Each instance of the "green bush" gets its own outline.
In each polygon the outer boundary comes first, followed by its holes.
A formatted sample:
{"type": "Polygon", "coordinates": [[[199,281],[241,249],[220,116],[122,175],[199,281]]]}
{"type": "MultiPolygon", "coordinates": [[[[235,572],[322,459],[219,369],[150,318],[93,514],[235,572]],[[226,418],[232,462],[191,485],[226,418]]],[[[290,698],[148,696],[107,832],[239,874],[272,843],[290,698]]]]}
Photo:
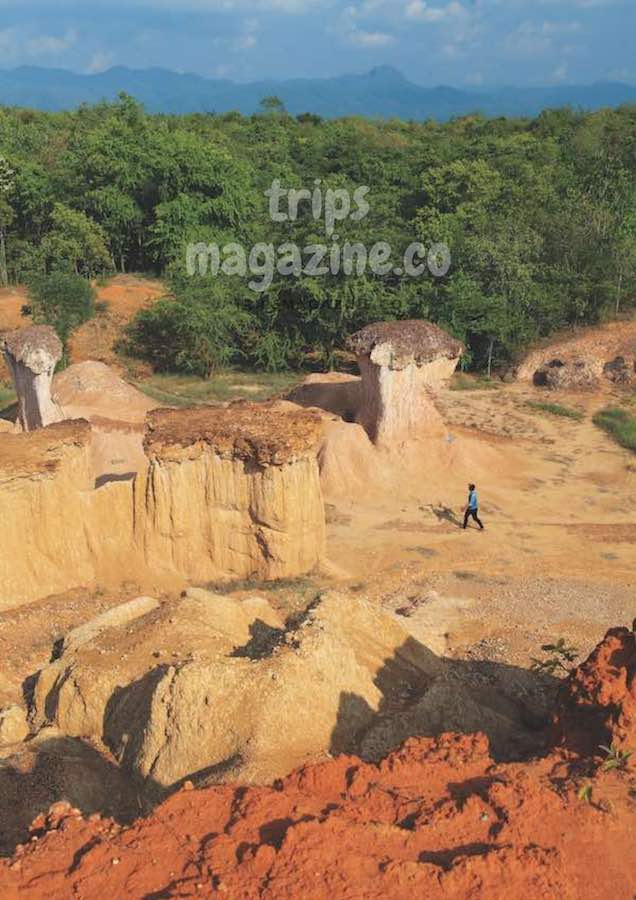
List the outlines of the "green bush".
{"type": "Polygon", "coordinates": [[[151,307],[140,312],[128,328],[123,350],[148,361],[157,372],[178,372],[210,378],[214,371],[227,366],[241,355],[240,337],[250,325],[251,319],[248,313],[240,309],[220,292],[215,295],[210,287],[203,289],[200,282],[189,287],[181,288],[175,295],[163,298],[151,307]]]}
{"type": "Polygon", "coordinates": [[[69,337],[75,329],[95,314],[95,292],[90,283],[82,277],[62,272],[55,272],[49,275],[40,274],[32,276],[28,286],[31,312],[35,323],[51,325],[56,331],[66,350],[69,337]]]}
{"type": "Polygon", "coordinates": [[[596,414],[593,421],[599,427],[608,433],[622,446],[632,451],[636,452],[636,417],[627,412],[627,411],[617,407],[608,407],[596,414]]]}

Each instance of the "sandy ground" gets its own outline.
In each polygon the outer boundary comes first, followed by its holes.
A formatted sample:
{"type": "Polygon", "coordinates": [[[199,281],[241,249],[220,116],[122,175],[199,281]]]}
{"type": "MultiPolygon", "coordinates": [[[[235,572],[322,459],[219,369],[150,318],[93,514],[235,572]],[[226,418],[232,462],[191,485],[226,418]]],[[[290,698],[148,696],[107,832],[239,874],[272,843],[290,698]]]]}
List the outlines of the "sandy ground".
{"type": "MultiPolygon", "coordinates": [[[[393,464],[389,472],[389,490],[371,491],[367,495],[328,497],[328,563],[323,574],[315,575],[314,586],[337,583],[339,589],[361,592],[394,611],[408,607],[413,626],[425,642],[429,633],[437,652],[528,666],[543,644],[563,635],[584,654],[614,625],[631,623],[636,615],[636,458],[616,445],[590,421],[593,413],[613,399],[609,393],[548,396],[530,386],[513,385],[494,390],[445,392],[440,401],[452,440],[442,452],[453,454],[447,467],[423,454],[414,469],[393,464]],[[486,531],[459,528],[468,477],[477,481],[486,531]],[[577,422],[529,409],[528,400],[556,401],[585,412],[584,421],[577,422]]],[[[0,652],[5,677],[15,695],[23,679],[48,660],[52,644],[70,628],[135,594],[135,584],[119,592],[79,592],[38,602],[0,615],[0,652]]]]}
{"type": "Polygon", "coordinates": [[[421,478],[411,471],[402,478],[397,465],[390,491],[369,498],[330,497],[328,560],[349,577],[347,582],[397,609],[406,600],[426,609],[431,591],[448,600],[448,651],[452,654],[475,653],[525,666],[543,643],[564,635],[585,653],[615,624],[631,624],[636,612],[636,457],[616,445],[592,423],[592,414],[613,400],[611,393],[549,396],[529,386],[514,385],[495,390],[446,392],[439,403],[459,452],[461,474],[439,468],[436,460],[421,459],[421,478]],[[462,474],[478,483],[485,533],[472,526],[465,532],[459,527],[467,489],[462,474]],[[528,408],[527,401],[558,402],[586,413],[581,423],[528,408]],[[451,614],[452,598],[467,601],[456,622],[451,614]]]}

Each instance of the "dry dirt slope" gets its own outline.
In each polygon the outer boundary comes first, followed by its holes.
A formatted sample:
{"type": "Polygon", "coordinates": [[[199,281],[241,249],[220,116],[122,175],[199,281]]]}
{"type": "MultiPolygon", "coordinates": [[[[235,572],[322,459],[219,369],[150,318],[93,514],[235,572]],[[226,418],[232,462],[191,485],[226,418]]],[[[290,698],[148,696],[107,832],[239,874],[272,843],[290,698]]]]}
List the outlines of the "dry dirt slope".
{"type": "Polygon", "coordinates": [[[97,816],[85,821],[77,812],[60,804],[34,822],[31,842],[0,866],[0,882],[7,900],[121,897],[227,897],[245,900],[324,900],[446,898],[560,897],[564,900],[632,900],[636,887],[632,840],[636,817],[636,781],[633,765],[603,766],[602,758],[579,755],[581,733],[595,746],[602,741],[623,749],[636,744],[636,647],[634,633],[620,628],[610,633],[589,661],[569,678],[559,695],[554,726],[555,749],[542,758],[514,764],[493,765],[484,737],[443,735],[436,739],[411,739],[377,766],[347,756],[300,770],[267,788],[218,787],[197,792],[188,784],[148,818],[125,829],[97,816]]]}
{"type": "MultiPolygon", "coordinates": [[[[114,346],[121,336],[124,329],[138,311],[165,293],[165,287],[161,282],[130,275],[120,275],[112,278],[103,286],[97,286],[97,302],[105,305],[93,319],[81,326],[73,336],[70,343],[71,362],[99,361],[116,366],[122,366],[114,351],[114,346]]],[[[26,289],[19,287],[0,289],[0,332],[24,327],[30,323],[30,318],[21,315],[21,308],[29,302],[26,289]]],[[[0,366],[0,379],[7,380],[8,374],[2,362],[0,366]]]]}

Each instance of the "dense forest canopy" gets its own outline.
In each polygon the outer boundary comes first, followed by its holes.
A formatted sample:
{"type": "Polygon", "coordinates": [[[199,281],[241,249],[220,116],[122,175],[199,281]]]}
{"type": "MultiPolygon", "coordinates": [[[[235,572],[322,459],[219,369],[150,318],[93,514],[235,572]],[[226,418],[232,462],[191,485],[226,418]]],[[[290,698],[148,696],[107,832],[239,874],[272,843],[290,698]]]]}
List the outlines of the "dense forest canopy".
{"type": "Polygon", "coordinates": [[[309,359],[329,364],[350,332],[376,319],[422,317],[435,320],[468,344],[467,366],[503,365],[532,340],[570,324],[591,324],[627,309],[636,292],[636,106],[585,114],[566,109],[547,111],[534,120],[463,118],[445,124],[351,119],[324,121],[315,115],[291,116],[271,97],[260,115],[149,115],[131,98],[122,94],[119,101],[56,114],[0,107],[0,282],[34,282],[45,297],[43,278],[61,273],[90,278],[116,271],[154,272],[167,278],[172,293],[139,316],[129,332],[129,346],[159,367],[208,374],[217,366],[235,363],[273,369],[300,365],[309,359]],[[398,256],[415,241],[449,244],[453,265],[443,278],[382,274],[276,275],[267,290],[257,293],[249,287],[250,276],[187,276],[185,266],[188,243],[304,246],[332,241],[308,204],[300,205],[297,221],[272,222],[266,193],[276,179],[286,188],[354,191],[368,185],[369,215],[338,223],[338,241],[372,245],[386,240],[398,256]]]}

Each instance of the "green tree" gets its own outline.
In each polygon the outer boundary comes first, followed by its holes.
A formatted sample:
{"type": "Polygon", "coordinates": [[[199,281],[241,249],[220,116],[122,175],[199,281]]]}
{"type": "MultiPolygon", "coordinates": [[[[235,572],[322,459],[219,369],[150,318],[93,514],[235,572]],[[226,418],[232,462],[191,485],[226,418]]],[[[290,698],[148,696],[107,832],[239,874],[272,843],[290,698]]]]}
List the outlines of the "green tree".
{"type": "Polygon", "coordinates": [[[103,228],[82,212],[71,208],[61,203],[56,203],[51,214],[51,228],[41,242],[41,248],[47,272],[55,271],[72,272],[77,275],[93,276],[111,269],[112,262],[103,228]]]}
{"type": "Polygon", "coordinates": [[[0,284],[6,287],[8,284],[8,276],[6,246],[6,239],[7,231],[14,219],[14,213],[11,205],[9,199],[14,187],[14,179],[15,173],[4,158],[0,156],[0,284]]]}
{"type": "Polygon", "coordinates": [[[260,106],[264,113],[272,115],[286,115],[286,109],[284,103],[278,96],[273,95],[269,95],[261,99],[260,106]]]}
{"type": "Polygon", "coordinates": [[[150,362],[156,370],[183,372],[209,378],[217,370],[227,366],[241,355],[241,338],[253,323],[250,314],[239,307],[221,284],[210,279],[175,282],[173,294],[161,299],[151,307],[140,312],[129,327],[125,344],[128,351],[150,362]]]}
{"type": "Polygon", "coordinates": [[[56,331],[64,347],[64,361],[68,360],[68,340],[74,330],[94,315],[95,307],[95,292],[89,282],[78,276],[58,271],[50,274],[39,274],[32,276],[28,286],[31,310],[35,324],[50,324],[56,331]]]}

